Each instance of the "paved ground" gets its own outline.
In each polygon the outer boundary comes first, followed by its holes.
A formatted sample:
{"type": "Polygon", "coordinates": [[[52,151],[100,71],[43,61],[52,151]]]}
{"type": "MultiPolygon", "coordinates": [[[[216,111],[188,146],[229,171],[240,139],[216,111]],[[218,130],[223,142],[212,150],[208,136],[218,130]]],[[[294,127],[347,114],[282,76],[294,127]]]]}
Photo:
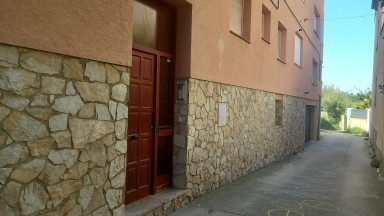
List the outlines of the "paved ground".
{"type": "Polygon", "coordinates": [[[264,215],[271,216],[384,216],[384,181],[380,181],[376,169],[371,168],[368,142],[362,138],[334,132],[322,132],[322,139],[316,143],[308,145],[303,153],[293,156],[284,161],[276,163],[255,173],[246,176],[235,182],[215,191],[196,199],[188,205],[175,212],[172,216],[200,216],[204,215],[213,216],[264,215]]]}

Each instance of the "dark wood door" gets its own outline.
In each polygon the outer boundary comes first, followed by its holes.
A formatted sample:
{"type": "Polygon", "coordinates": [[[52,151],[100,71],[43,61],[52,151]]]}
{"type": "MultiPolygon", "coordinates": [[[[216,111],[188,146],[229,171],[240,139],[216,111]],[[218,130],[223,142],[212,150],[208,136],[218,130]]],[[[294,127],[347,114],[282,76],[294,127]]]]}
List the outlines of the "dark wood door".
{"type": "Polygon", "coordinates": [[[312,116],[311,115],[311,110],[312,112],[311,106],[308,106],[307,104],[306,108],[306,112],[305,127],[305,143],[306,143],[310,140],[311,126],[311,120],[312,116]]]}
{"type": "Polygon", "coordinates": [[[132,68],[130,78],[128,112],[128,138],[127,173],[126,196],[126,203],[133,202],[150,194],[152,186],[152,153],[154,132],[152,128],[152,124],[154,120],[154,93],[155,87],[154,83],[155,79],[156,63],[156,56],[151,54],[142,52],[137,50],[133,50],[132,68]]]}

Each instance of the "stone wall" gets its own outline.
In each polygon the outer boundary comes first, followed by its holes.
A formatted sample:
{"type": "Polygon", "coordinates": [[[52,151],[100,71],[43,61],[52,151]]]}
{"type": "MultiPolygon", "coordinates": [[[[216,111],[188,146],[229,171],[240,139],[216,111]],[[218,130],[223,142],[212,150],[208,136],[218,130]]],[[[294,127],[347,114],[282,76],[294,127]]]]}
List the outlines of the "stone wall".
{"type": "MultiPolygon", "coordinates": [[[[287,96],[283,96],[282,126],[275,125],[275,94],[266,92],[194,79],[189,79],[189,105],[178,105],[175,118],[179,120],[176,127],[178,135],[175,139],[176,156],[180,156],[180,151],[187,150],[185,170],[179,168],[179,179],[185,171],[187,196],[193,198],[216,189],[245,175],[286,157],[291,154],[302,151],[304,147],[305,103],[304,99],[287,96]],[[224,103],[227,108],[226,122],[222,126],[218,124],[219,103],[224,103]]],[[[177,162],[182,167],[181,159],[177,162]]]]}
{"type": "Polygon", "coordinates": [[[127,87],[129,83],[129,68],[110,64],[0,44],[0,215],[124,215],[125,157],[126,150],[127,100],[127,87]]]}

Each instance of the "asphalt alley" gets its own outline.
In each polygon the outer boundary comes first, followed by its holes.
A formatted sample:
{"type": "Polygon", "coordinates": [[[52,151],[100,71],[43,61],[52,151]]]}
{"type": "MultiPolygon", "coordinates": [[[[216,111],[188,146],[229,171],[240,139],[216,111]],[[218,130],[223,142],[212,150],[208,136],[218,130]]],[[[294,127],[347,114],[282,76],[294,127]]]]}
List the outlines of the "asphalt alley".
{"type": "Polygon", "coordinates": [[[203,215],[212,216],[241,216],[245,215],[292,216],[384,216],[384,181],[380,179],[376,169],[370,167],[370,148],[368,142],[364,138],[342,133],[325,131],[321,133],[322,139],[317,142],[309,144],[303,152],[276,163],[257,172],[248,175],[230,184],[196,199],[186,206],[176,211],[172,216],[199,216],[203,215]]]}

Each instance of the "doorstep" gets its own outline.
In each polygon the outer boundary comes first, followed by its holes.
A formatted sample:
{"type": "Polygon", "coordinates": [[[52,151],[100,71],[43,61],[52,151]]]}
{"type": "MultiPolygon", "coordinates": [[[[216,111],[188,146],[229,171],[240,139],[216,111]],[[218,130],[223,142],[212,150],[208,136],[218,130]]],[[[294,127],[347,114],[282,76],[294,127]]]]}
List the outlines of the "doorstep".
{"type": "Polygon", "coordinates": [[[175,209],[185,204],[185,198],[186,190],[173,189],[171,188],[156,194],[148,196],[135,202],[126,205],[125,212],[125,216],[141,216],[149,213],[156,210],[159,211],[158,207],[162,209],[159,210],[164,212],[171,211],[173,212],[175,209]],[[179,206],[172,206],[175,202],[180,203],[179,206]],[[174,208],[169,210],[168,209],[169,207],[174,208]]]}

